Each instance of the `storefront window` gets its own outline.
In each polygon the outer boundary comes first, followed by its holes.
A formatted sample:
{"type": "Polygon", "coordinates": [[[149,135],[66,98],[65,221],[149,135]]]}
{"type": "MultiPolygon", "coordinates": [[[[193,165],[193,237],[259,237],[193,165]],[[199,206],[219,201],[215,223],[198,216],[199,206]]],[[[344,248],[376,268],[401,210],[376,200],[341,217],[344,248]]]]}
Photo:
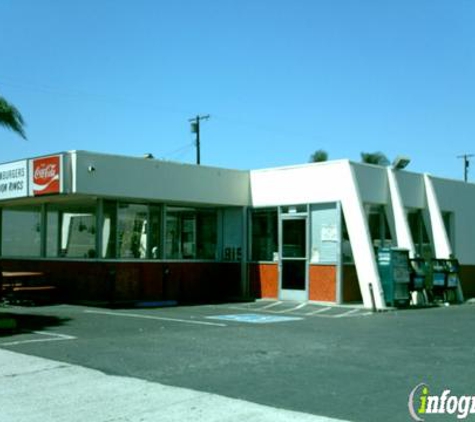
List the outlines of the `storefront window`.
{"type": "Polygon", "coordinates": [[[377,205],[371,205],[367,207],[367,209],[369,230],[374,248],[389,247],[393,246],[392,238],[389,226],[384,207],[377,205]]]}
{"type": "Polygon", "coordinates": [[[350,240],[346,222],[344,215],[344,213],[342,213],[342,240],[341,251],[343,263],[348,264],[353,264],[354,262],[352,247],[351,241],[350,240]]]}
{"type": "Polygon", "coordinates": [[[278,250],[278,217],[277,210],[273,209],[274,210],[253,210],[251,215],[252,235],[252,254],[251,259],[254,261],[274,261],[274,256],[278,250]]]}
{"type": "Polygon", "coordinates": [[[102,235],[102,258],[116,258],[116,243],[117,213],[117,203],[114,201],[103,201],[103,212],[102,235]]]}
{"type": "Polygon", "coordinates": [[[35,257],[40,257],[41,253],[41,209],[38,207],[25,207],[23,208],[18,208],[4,209],[2,216],[2,256],[35,257]]]}
{"type": "Polygon", "coordinates": [[[96,209],[95,204],[89,205],[71,205],[47,205],[47,214],[46,257],[52,257],[83,258],[94,258],[97,256],[96,251],[96,209]]]}
{"type": "Polygon", "coordinates": [[[131,204],[119,204],[118,209],[118,220],[117,229],[119,258],[147,258],[147,229],[148,209],[147,205],[131,204]]]}
{"type": "Polygon", "coordinates": [[[416,210],[408,212],[408,219],[409,225],[411,232],[412,237],[417,254],[425,259],[430,259],[432,256],[432,247],[426,226],[424,220],[423,215],[421,210],[416,210]]]}
{"type": "Polygon", "coordinates": [[[150,206],[149,210],[150,214],[150,221],[149,240],[148,244],[149,244],[150,253],[150,258],[154,259],[158,259],[162,258],[161,243],[161,207],[157,206],[150,206]]]}
{"type": "Polygon", "coordinates": [[[453,235],[453,229],[452,231],[453,223],[453,213],[451,212],[442,212],[442,216],[447,236],[448,239],[452,249],[454,248],[453,235]]]}
{"type": "Polygon", "coordinates": [[[311,251],[311,263],[335,263],[338,258],[338,250],[340,246],[339,231],[339,225],[340,223],[338,210],[335,204],[316,204],[311,206],[310,210],[311,220],[310,229],[311,251]]]}
{"type": "Polygon", "coordinates": [[[201,210],[186,208],[169,207],[167,210],[166,225],[166,258],[171,259],[215,259],[217,247],[217,215],[216,211],[201,210]]]}

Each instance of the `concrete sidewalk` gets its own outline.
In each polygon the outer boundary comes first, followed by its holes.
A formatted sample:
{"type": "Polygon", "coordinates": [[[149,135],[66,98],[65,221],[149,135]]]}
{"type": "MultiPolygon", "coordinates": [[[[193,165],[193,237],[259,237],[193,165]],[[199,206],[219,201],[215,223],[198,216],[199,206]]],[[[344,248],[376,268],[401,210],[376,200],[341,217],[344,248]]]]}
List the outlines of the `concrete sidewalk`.
{"type": "Polygon", "coordinates": [[[194,421],[239,422],[243,421],[284,422],[292,421],[311,422],[336,422],[336,419],[322,417],[274,408],[212,394],[181,388],[167,386],[138,379],[106,375],[98,371],[64,363],[12,352],[0,349],[0,410],[2,422],[85,422],[121,422],[194,421]]]}

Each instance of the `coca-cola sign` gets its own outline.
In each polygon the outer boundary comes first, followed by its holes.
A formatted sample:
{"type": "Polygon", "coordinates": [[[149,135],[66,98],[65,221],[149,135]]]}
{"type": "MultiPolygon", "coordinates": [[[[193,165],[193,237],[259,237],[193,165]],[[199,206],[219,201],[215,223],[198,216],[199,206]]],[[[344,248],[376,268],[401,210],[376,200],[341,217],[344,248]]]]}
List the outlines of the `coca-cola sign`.
{"type": "Polygon", "coordinates": [[[32,194],[35,196],[60,193],[61,191],[61,157],[60,155],[45,157],[31,160],[31,186],[32,194]]]}

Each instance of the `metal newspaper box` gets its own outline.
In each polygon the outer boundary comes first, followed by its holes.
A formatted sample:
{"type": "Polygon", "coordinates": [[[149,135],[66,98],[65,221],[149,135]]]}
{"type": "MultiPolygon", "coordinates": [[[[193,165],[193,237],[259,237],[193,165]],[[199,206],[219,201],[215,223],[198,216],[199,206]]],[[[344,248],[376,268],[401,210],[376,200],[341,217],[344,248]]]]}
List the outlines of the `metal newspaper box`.
{"type": "Polygon", "coordinates": [[[378,267],[384,293],[385,301],[388,306],[408,306],[410,302],[410,294],[409,287],[411,279],[410,275],[409,250],[394,248],[382,248],[378,250],[378,267]]]}

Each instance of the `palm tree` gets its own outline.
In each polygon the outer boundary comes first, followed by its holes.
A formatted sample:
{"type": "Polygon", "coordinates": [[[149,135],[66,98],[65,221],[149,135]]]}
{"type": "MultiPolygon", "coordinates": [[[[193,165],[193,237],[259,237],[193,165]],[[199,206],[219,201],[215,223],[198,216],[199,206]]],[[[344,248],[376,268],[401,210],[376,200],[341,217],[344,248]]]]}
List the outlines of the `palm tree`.
{"type": "Polygon", "coordinates": [[[22,138],[26,139],[26,137],[24,129],[25,123],[21,114],[16,107],[7,102],[4,98],[0,96],[0,126],[3,126],[19,134],[22,138]]]}
{"type": "Polygon", "coordinates": [[[389,165],[390,161],[389,160],[384,153],[380,152],[376,152],[372,153],[361,152],[361,160],[363,163],[379,165],[381,166],[385,166],[389,165]]]}
{"type": "Polygon", "coordinates": [[[323,162],[328,160],[328,153],[325,151],[321,149],[316,151],[310,156],[310,162],[312,163],[319,162],[323,162]]]}

